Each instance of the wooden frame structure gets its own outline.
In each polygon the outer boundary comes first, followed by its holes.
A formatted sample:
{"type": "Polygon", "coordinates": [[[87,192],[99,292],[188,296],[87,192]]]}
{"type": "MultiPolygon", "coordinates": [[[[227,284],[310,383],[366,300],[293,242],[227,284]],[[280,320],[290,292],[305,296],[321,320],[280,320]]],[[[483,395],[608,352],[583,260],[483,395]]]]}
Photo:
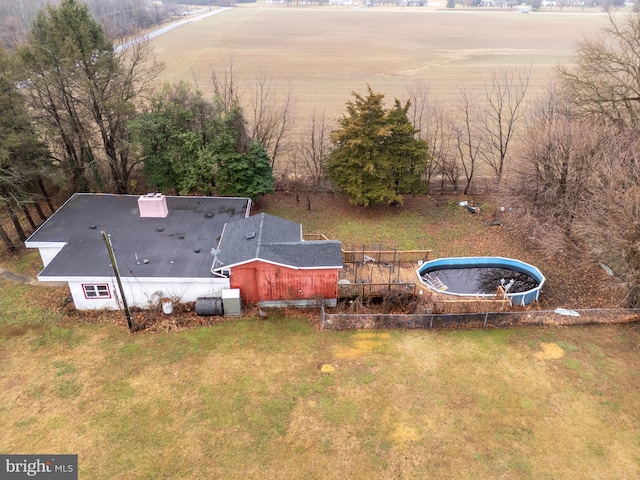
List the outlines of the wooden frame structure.
{"type": "Polygon", "coordinates": [[[391,294],[392,292],[413,294],[419,282],[416,271],[418,262],[428,260],[432,250],[399,250],[378,245],[364,245],[358,249],[342,250],[344,267],[340,274],[340,279],[338,287],[338,297],[380,297],[391,294]]]}

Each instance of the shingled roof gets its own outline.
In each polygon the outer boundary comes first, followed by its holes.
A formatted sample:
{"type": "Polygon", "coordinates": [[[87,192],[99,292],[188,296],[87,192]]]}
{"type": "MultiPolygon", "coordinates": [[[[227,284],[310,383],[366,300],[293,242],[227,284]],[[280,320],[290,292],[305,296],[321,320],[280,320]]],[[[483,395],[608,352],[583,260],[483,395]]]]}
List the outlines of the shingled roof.
{"type": "Polygon", "coordinates": [[[213,271],[219,271],[256,260],[260,260],[271,263],[299,269],[338,268],[343,267],[342,258],[341,242],[335,240],[313,241],[304,241],[302,237],[302,226],[297,223],[264,213],[247,218],[231,222],[225,226],[218,248],[218,252],[214,264],[213,271]]]}
{"type": "Polygon", "coordinates": [[[140,218],[137,195],[121,195],[76,193],[24,242],[29,247],[63,247],[40,274],[40,278],[61,279],[84,277],[111,277],[113,272],[105,244],[101,233],[104,229],[111,237],[121,275],[125,277],[184,278],[212,278],[210,252],[216,245],[226,223],[247,216],[251,200],[244,198],[205,197],[167,197],[168,215],[163,218],[140,218]]]}

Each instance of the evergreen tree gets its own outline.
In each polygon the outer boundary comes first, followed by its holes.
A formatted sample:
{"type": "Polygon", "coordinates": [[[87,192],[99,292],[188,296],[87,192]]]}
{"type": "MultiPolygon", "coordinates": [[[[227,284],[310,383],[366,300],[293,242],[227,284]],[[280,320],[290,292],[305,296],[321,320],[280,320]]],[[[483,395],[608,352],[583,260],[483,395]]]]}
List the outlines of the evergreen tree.
{"type": "Polygon", "coordinates": [[[411,124],[407,115],[409,103],[403,106],[396,99],[394,108],[390,110],[385,109],[383,103],[384,94],[373,92],[370,86],[366,97],[353,92],[354,100],[347,101],[347,113],[339,121],[340,128],[332,133],[332,138],[335,148],[329,158],[327,165],[328,174],[332,181],[346,193],[352,203],[367,206],[382,203],[402,203],[402,193],[414,193],[418,190],[422,174],[429,162],[426,142],[415,139],[416,130],[411,124]]]}
{"type": "Polygon", "coordinates": [[[117,52],[102,28],[91,16],[86,5],[73,0],[62,0],[59,5],[48,4],[45,10],[41,10],[34,21],[26,42],[19,50],[24,72],[23,84],[31,105],[45,128],[54,154],[71,180],[73,190],[88,190],[92,176],[99,186],[103,183],[100,166],[103,161],[117,192],[126,194],[129,184],[128,179],[134,164],[130,154],[126,123],[135,113],[135,101],[147,84],[157,76],[158,68],[154,65],[148,66],[148,46],[141,43],[117,52]]]}
{"type": "Polygon", "coordinates": [[[395,181],[396,191],[400,193],[422,193],[424,186],[422,180],[423,173],[427,170],[430,160],[426,141],[419,141],[415,139],[418,131],[409,120],[408,113],[410,106],[409,101],[403,106],[396,98],[394,106],[387,114],[387,120],[391,130],[391,134],[387,140],[387,151],[390,156],[393,170],[393,177],[395,181]]]}
{"type": "MultiPolygon", "coordinates": [[[[199,92],[193,90],[188,83],[183,82],[175,85],[166,84],[152,99],[150,109],[130,122],[129,129],[142,157],[146,179],[150,186],[166,192],[186,193],[195,190],[193,183],[201,183],[193,180],[195,164],[203,164],[205,157],[201,150],[209,138],[208,126],[214,116],[212,105],[205,100],[199,92]],[[189,187],[185,182],[191,183],[189,187]]],[[[201,190],[205,192],[212,187],[206,188],[201,185],[201,190]]]]}
{"type": "Polygon", "coordinates": [[[245,124],[240,109],[235,106],[226,107],[220,99],[208,101],[188,83],[184,82],[176,85],[166,85],[153,100],[151,110],[130,122],[131,131],[144,161],[144,170],[149,184],[160,190],[188,194],[193,193],[244,196],[254,199],[273,190],[273,177],[269,156],[261,145],[249,139],[244,128],[245,124]]]}
{"type": "Polygon", "coordinates": [[[24,235],[16,217],[16,210],[38,200],[37,192],[41,179],[48,175],[49,159],[49,154],[43,143],[39,140],[25,106],[24,99],[16,87],[15,65],[14,58],[8,54],[0,46],[0,204],[8,209],[11,217],[22,240],[24,235]]]}

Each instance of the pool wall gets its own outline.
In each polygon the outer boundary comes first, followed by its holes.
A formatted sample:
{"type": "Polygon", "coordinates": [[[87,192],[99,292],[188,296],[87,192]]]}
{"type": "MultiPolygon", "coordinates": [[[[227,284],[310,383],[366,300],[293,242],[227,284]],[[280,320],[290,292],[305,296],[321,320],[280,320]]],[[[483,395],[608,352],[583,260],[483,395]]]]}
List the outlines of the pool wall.
{"type": "Polygon", "coordinates": [[[490,294],[463,294],[435,289],[429,285],[422,279],[422,275],[429,270],[433,270],[449,268],[504,268],[509,269],[526,274],[537,281],[539,284],[536,288],[523,292],[512,293],[507,295],[510,300],[512,305],[525,305],[538,300],[545,280],[544,276],[537,267],[518,260],[501,257],[452,257],[448,258],[442,258],[423,263],[417,270],[417,273],[420,278],[423,285],[432,290],[442,294],[448,295],[470,297],[493,297],[496,295],[490,294]]]}

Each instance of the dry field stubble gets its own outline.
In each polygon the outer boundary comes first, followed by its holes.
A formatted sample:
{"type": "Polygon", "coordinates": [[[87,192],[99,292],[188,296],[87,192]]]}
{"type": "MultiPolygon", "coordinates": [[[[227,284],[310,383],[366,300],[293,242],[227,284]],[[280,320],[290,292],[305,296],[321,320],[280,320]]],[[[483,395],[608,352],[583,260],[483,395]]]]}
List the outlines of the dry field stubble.
{"type": "Polygon", "coordinates": [[[197,79],[201,89],[210,91],[209,72],[212,64],[223,65],[231,53],[245,87],[253,82],[257,74],[266,74],[282,89],[290,88],[295,100],[295,119],[299,125],[315,108],[333,120],[341,115],[352,91],[364,93],[368,83],[376,91],[384,92],[389,100],[407,98],[406,88],[418,80],[428,83],[433,97],[446,102],[452,100],[461,84],[480,94],[484,80],[500,68],[533,67],[531,93],[539,91],[553,75],[558,63],[567,60],[582,37],[596,35],[606,18],[603,13],[558,13],[542,12],[525,15],[514,11],[441,11],[430,9],[401,10],[386,7],[379,9],[354,9],[350,7],[302,8],[266,8],[260,3],[233,9],[174,30],[153,40],[156,57],[167,65],[163,78],[172,81],[197,79]]]}

